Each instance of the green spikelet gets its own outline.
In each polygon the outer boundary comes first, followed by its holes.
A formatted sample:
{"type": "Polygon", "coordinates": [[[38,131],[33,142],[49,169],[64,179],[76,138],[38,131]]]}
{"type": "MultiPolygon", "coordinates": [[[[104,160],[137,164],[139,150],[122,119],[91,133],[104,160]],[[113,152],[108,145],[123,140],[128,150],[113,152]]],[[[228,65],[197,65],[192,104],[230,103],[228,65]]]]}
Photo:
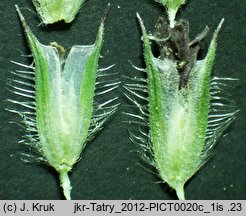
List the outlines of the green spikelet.
{"type": "Polygon", "coordinates": [[[156,168],[162,180],[175,190],[179,199],[185,199],[184,192],[184,185],[201,167],[206,161],[211,150],[218,140],[220,136],[227,127],[235,118],[237,111],[231,106],[224,103],[226,96],[222,94],[221,86],[221,82],[229,82],[234,80],[230,78],[211,78],[211,74],[214,63],[217,44],[217,37],[224,20],[221,21],[212,38],[206,57],[202,60],[197,60],[197,54],[200,46],[196,43],[205,36],[207,32],[207,28],[191,42],[188,39],[186,22],[182,20],[176,23],[174,28],[167,26],[165,21],[161,17],[156,26],[158,32],[151,36],[147,34],[142,20],[137,13],[143,35],[142,37],[146,69],[139,70],[147,73],[147,80],[135,80],[139,83],[125,85],[125,89],[133,96],[126,96],[139,108],[140,115],[127,113],[132,117],[137,118],[140,123],[148,128],[149,132],[148,134],[141,132],[136,135],[131,134],[131,139],[139,144],[143,149],[143,156],[152,165],[156,168]],[[152,52],[151,43],[150,39],[154,40],[157,44],[160,50],[160,56],[155,57],[152,52]],[[147,101],[147,105],[142,105],[138,100],[147,101]],[[148,98],[142,96],[148,92],[148,98]],[[147,87],[142,84],[147,82],[147,87]],[[161,35],[166,31],[167,35],[161,35]],[[176,46],[175,50],[171,49],[176,46]]]}
{"type": "Polygon", "coordinates": [[[112,103],[118,99],[115,97],[101,103],[94,104],[94,100],[97,95],[102,95],[112,91],[118,87],[119,82],[111,79],[107,82],[101,82],[99,77],[105,76],[104,72],[111,67],[99,70],[98,65],[100,53],[103,44],[104,26],[105,16],[102,20],[98,33],[96,41],[93,45],[82,46],[78,45],[73,46],[65,59],[65,49],[56,43],[47,46],[40,43],[27,25],[18,7],[16,6],[17,11],[24,28],[26,35],[34,60],[35,67],[17,64],[35,70],[33,71],[17,71],[15,74],[22,78],[29,78],[35,81],[35,85],[21,80],[15,80],[15,85],[9,84],[14,88],[14,93],[30,100],[22,102],[9,100],[26,108],[30,111],[21,111],[9,110],[19,114],[22,118],[26,126],[27,134],[24,143],[28,145],[38,153],[41,159],[51,166],[58,172],[65,197],[71,200],[70,193],[72,188],[70,185],[68,174],[78,160],[85,146],[86,142],[94,136],[96,132],[100,130],[107,119],[116,111],[118,104],[112,103]]]}

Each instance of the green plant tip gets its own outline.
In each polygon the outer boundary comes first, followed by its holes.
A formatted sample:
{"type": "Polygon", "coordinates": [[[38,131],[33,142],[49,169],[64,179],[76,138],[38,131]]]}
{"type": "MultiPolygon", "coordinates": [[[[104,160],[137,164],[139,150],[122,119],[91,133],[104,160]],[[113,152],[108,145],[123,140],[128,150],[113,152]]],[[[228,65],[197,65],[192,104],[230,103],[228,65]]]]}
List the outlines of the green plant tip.
{"type": "Polygon", "coordinates": [[[81,6],[84,2],[86,0],[32,0],[34,5],[35,5],[36,9],[42,20],[44,24],[50,24],[58,22],[63,20],[65,23],[69,23],[73,21],[81,6]]]}
{"type": "Polygon", "coordinates": [[[181,5],[185,4],[186,0],[156,0],[159,2],[163,5],[168,8],[177,10],[181,5]]]}
{"type": "Polygon", "coordinates": [[[186,3],[186,0],[155,0],[160,3],[164,6],[166,7],[169,19],[169,21],[170,27],[174,27],[175,23],[175,20],[176,14],[178,10],[182,5],[186,3]]]}

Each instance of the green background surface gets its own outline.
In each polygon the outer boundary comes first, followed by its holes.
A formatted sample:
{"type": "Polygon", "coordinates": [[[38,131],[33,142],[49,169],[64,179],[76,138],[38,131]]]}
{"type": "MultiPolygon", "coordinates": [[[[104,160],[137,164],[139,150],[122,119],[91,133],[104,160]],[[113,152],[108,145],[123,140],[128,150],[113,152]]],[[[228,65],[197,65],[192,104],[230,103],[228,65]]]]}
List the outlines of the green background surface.
{"type": "MultiPolygon", "coordinates": [[[[129,60],[138,66],[144,67],[142,51],[140,30],[136,18],[136,12],[139,12],[145,23],[147,29],[151,31],[158,17],[164,13],[164,9],[157,3],[152,0],[89,0],[81,9],[74,22],[70,25],[57,24],[46,28],[40,25],[40,21],[30,0],[0,0],[0,7],[0,109],[0,199],[63,199],[58,180],[58,176],[52,169],[40,164],[25,164],[20,159],[20,153],[26,149],[17,144],[24,132],[18,125],[7,123],[11,121],[21,122],[19,117],[6,111],[11,105],[5,102],[6,98],[19,99],[6,89],[6,80],[14,77],[10,74],[19,67],[9,62],[12,60],[25,63],[29,62],[21,55],[30,54],[14,6],[17,2],[29,25],[41,43],[48,44],[55,41],[69,49],[74,44],[92,44],[95,39],[99,25],[101,16],[107,3],[111,1],[111,7],[106,23],[105,41],[102,53],[104,57],[100,63],[100,67],[116,64],[111,72],[118,72],[119,79],[123,81],[122,75],[133,77],[140,74],[131,67],[129,60]]],[[[246,199],[246,84],[246,0],[190,0],[179,12],[178,17],[188,18],[190,22],[191,39],[207,25],[214,31],[221,18],[225,17],[225,23],[219,38],[217,58],[213,73],[217,76],[234,77],[239,79],[232,91],[235,101],[241,110],[236,120],[228,130],[229,134],[221,140],[214,150],[215,155],[200,172],[196,174],[186,186],[185,190],[187,199],[246,199]]],[[[137,147],[131,143],[128,137],[128,124],[123,122],[128,118],[121,113],[128,110],[128,102],[123,96],[123,89],[119,88],[117,93],[120,97],[121,107],[104,129],[93,141],[89,143],[83,153],[82,158],[75,167],[71,175],[72,191],[72,199],[176,199],[175,193],[164,184],[160,184],[160,179],[142,163],[137,152],[137,147]]],[[[205,40],[205,49],[200,56],[204,56],[211,35],[211,30],[209,35],[205,40]]]]}

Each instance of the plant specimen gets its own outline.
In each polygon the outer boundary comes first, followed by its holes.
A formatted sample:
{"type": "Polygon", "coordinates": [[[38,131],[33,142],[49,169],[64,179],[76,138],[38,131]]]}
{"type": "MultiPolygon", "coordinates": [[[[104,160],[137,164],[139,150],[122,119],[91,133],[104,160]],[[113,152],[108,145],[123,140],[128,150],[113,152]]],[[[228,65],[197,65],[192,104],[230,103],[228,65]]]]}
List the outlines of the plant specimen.
{"type": "Polygon", "coordinates": [[[34,5],[35,5],[36,9],[42,20],[44,24],[50,24],[55,23],[62,20],[66,23],[69,23],[73,21],[78,11],[85,0],[32,0],[34,5]]]}
{"type": "Polygon", "coordinates": [[[238,110],[230,103],[230,99],[225,90],[227,83],[235,80],[231,78],[211,78],[211,74],[214,63],[217,44],[217,37],[224,20],[221,21],[212,38],[206,57],[198,61],[197,56],[200,49],[199,43],[206,35],[208,31],[207,26],[192,42],[189,38],[189,24],[187,20],[183,20],[175,21],[175,15],[180,5],[186,1],[178,0],[160,0],[159,2],[166,6],[168,12],[169,24],[164,17],[160,17],[157,22],[155,27],[155,31],[153,35],[148,35],[144,26],[143,22],[138,14],[137,15],[143,35],[142,37],[146,69],[135,68],[147,74],[147,79],[140,78],[132,79],[136,82],[127,84],[126,83],[125,88],[129,93],[125,95],[139,108],[139,114],[127,113],[136,119],[137,124],[146,126],[149,132],[145,134],[144,130],[140,129],[139,134],[131,134],[130,138],[135,142],[139,143],[143,150],[143,156],[149,163],[155,167],[159,174],[160,178],[176,191],[178,198],[182,200],[185,199],[184,192],[184,185],[202,166],[206,161],[211,151],[223,132],[234,119],[238,110]],[[159,53],[156,58],[152,51],[151,41],[157,45],[159,53]]]}
{"type": "Polygon", "coordinates": [[[73,166],[78,160],[87,141],[91,139],[102,127],[106,120],[116,111],[118,104],[115,103],[118,97],[114,97],[99,103],[95,101],[96,96],[106,95],[118,87],[119,82],[113,79],[109,80],[110,74],[106,72],[110,67],[102,69],[98,69],[98,63],[103,42],[105,13],[99,29],[96,41],[93,45],[82,46],[78,45],[73,46],[68,54],[62,46],[54,42],[47,46],[40,43],[30,30],[23,17],[18,7],[16,6],[17,11],[25,31],[26,35],[34,60],[34,65],[29,66],[18,63],[17,64],[26,68],[32,71],[18,70],[14,74],[21,79],[12,80],[8,84],[12,87],[15,94],[28,99],[24,101],[8,100],[22,106],[28,110],[9,110],[17,113],[21,116],[26,127],[26,137],[21,142],[31,147],[39,155],[38,159],[45,162],[52,167],[58,172],[65,197],[70,200],[71,187],[68,175],[73,166]]]}

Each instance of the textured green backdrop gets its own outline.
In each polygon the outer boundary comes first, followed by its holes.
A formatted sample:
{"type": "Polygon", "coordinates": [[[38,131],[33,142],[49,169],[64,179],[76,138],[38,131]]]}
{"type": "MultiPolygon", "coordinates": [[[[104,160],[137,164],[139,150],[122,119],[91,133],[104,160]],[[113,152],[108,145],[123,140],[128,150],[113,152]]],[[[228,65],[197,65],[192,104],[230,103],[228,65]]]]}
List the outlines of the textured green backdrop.
{"type": "MultiPolygon", "coordinates": [[[[36,15],[31,0],[0,0],[0,7],[0,98],[0,199],[63,199],[56,173],[51,169],[39,164],[24,164],[18,155],[26,149],[16,144],[23,134],[22,129],[18,126],[7,122],[12,121],[20,122],[18,117],[4,110],[9,104],[3,101],[7,98],[15,98],[6,88],[6,80],[14,77],[9,73],[18,67],[9,61],[29,62],[21,55],[29,53],[20,24],[14,6],[18,3],[29,25],[39,40],[45,44],[55,41],[68,48],[75,44],[90,44],[94,42],[101,16],[107,3],[111,1],[111,7],[106,23],[105,43],[102,54],[104,58],[100,61],[100,68],[115,63],[114,72],[118,72],[119,80],[124,75],[133,77],[138,74],[131,66],[128,59],[138,66],[144,67],[139,27],[137,23],[135,13],[139,12],[145,23],[147,29],[151,31],[158,17],[165,12],[162,7],[153,0],[88,0],[72,24],[66,26],[59,24],[47,28],[39,26],[40,21],[36,15]]],[[[246,94],[246,0],[191,0],[180,10],[178,17],[189,18],[192,38],[207,25],[213,30],[222,18],[225,17],[225,23],[219,38],[217,57],[214,73],[217,76],[231,76],[239,79],[232,93],[241,111],[236,120],[228,131],[228,135],[220,141],[215,150],[215,155],[197,175],[187,184],[185,189],[187,199],[246,199],[246,94]]],[[[124,98],[122,88],[117,92],[120,96],[121,107],[104,129],[86,148],[81,159],[70,176],[73,188],[72,199],[176,199],[175,193],[164,184],[159,184],[160,179],[142,167],[146,167],[141,161],[134,145],[128,139],[127,124],[122,122],[127,119],[121,112],[127,110],[128,101],[124,98]]],[[[208,43],[211,36],[211,32],[205,42],[208,43]]]]}

